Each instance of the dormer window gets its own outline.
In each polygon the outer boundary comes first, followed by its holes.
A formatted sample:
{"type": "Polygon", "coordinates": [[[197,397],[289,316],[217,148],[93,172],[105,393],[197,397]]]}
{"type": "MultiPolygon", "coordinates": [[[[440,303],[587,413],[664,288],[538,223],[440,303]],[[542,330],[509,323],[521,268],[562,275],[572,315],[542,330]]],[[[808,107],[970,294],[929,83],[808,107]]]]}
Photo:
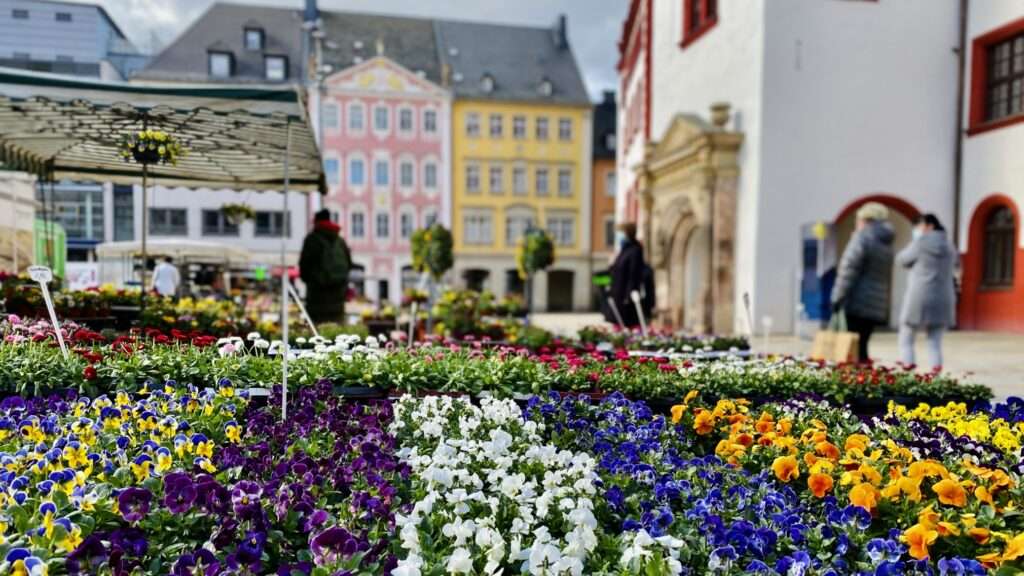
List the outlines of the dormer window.
{"type": "Polygon", "coordinates": [[[208,72],[211,77],[218,78],[228,78],[232,76],[233,70],[233,54],[225,52],[216,52],[212,51],[208,53],[208,72]]]}
{"type": "Polygon", "coordinates": [[[264,31],[259,28],[245,28],[244,33],[244,39],[245,49],[249,51],[259,51],[264,49],[264,31]]]}
{"type": "Polygon", "coordinates": [[[553,86],[550,80],[544,79],[540,84],[538,88],[539,93],[543,96],[551,96],[553,93],[553,86]]]}
{"type": "Polygon", "coordinates": [[[489,74],[485,74],[481,80],[481,90],[485,93],[490,93],[494,91],[495,86],[495,82],[493,77],[489,74]]]}
{"type": "Polygon", "coordinates": [[[283,56],[268,56],[264,56],[265,72],[265,79],[271,81],[282,81],[286,80],[288,76],[287,71],[287,58],[283,56]]]}

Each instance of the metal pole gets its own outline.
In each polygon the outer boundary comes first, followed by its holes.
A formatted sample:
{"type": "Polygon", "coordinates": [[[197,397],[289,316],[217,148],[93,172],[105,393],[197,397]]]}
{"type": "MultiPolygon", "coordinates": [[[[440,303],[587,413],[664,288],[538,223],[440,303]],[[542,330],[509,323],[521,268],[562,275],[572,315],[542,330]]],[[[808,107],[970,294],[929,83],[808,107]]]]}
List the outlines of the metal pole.
{"type": "Polygon", "coordinates": [[[283,209],[282,214],[281,245],[280,255],[281,265],[281,301],[282,309],[281,313],[282,353],[282,421],[287,420],[288,372],[289,338],[288,330],[289,324],[289,299],[288,294],[289,282],[286,257],[288,234],[288,191],[290,183],[290,177],[289,173],[292,136],[291,122],[289,118],[287,125],[286,149],[284,163],[283,209]]]}
{"type": "Polygon", "coordinates": [[[142,212],[140,237],[141,241],[142,267],[140,273],[140,322],[142,313],[145,309],[146,301],[146,287],[148,259],[147,250],[148,215],[147,196],[148,174],[148,164],[143,163],[142,170],[142,195],[141,208],[142,212]]]}

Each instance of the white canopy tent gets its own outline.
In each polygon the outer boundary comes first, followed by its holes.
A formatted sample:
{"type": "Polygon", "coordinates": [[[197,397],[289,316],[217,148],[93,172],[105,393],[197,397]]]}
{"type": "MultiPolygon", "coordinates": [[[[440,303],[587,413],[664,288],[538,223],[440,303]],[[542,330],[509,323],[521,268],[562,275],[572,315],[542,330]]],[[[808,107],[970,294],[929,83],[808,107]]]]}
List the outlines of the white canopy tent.
{"type": "MultiPolygon", "coordinates": [[[[0,164],[37,175],[43,180],[82,179],[134,184],[151,178],[164,185],[198,188],[281,191],[284,209],[287,214],[287,191],[324,191],[322,161],[305,106],[305,94],[300,86],[270,86],[148,85],[100,82],[0,67],[0,164]],[[120,153],[124,138],[143,129],[161,130],[179,140],[186,152],[176,165],[126,163],[120,153]]],[[[288,343],[288,275],[282,275],[282,337],[288,343]]],[[[140,251],[145,260],[147,249],[147,213],[144,189],[140,251]]],[[[284,270],[287,227],[282,227],[281,265],[284,270]]],[[[287,391],[287,351],[281,382],[287,391]]]]}
{"type": "MultiPolygon", "coordinates": [[[[171,257],[177,265],[202,264],[217,265],[223,267],[226,274],[225,281],[225,288],[230,288],[230,270],[247,267],[251,260],[249,251],[245,248],[224,243],[192,240],[161,240],[147,242],[147,257],[171,257]]],[[[124,283],[134,277],[135,262],[142,254],[141,242],[123,241],[102,243],[96,246],[96,253],[100,268],[99,275],[101,283],[124,283]]]]}

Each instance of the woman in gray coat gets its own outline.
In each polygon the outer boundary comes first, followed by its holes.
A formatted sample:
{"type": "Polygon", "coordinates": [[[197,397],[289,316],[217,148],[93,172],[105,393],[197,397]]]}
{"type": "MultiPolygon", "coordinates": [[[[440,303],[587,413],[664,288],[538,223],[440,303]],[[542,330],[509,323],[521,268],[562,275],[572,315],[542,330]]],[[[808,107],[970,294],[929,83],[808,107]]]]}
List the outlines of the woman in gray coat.
{"type": "Polygon", "coordinates": [[[953,324],[955,316],[955,298],[954,271],[958,258],[939,220],[932,214],[927,214],[917,219],[912,242],[897,255],[897,263],[910,269],[908,282],[901,312],[899,338],[902,361],[908,368],[915,365],[914,345],[916,332],[922,330],[926,332],[933,368],[937,373],[943,364],[941,343],[944,330],[953,324]]]}

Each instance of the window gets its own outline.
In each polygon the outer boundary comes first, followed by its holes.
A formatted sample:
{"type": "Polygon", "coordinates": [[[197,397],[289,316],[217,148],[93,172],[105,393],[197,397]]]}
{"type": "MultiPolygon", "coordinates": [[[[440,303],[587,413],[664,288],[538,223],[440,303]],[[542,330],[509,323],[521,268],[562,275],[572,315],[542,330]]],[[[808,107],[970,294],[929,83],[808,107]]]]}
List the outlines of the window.
{"type": "Polygon", "coordinates": [[[503,135],[503,116],[499,114],[492,114],[489,119],[490,138],[501,138],[503,135]]]}
{"type": "Polygon", "coordinates": [[[433,162],[427,162],[424,166],[424,170],[423,185],[425,189],[434,190],[437,188],[437,165],[433,162]]]}
{"type": "Polygon", "coordinates": [[[282,81],[287,79],[287,59],[282,56],[265,56],[264,60],[265,68],[265,79],[272,81],[282,81]]]}
{"type": "Polygon", "coordinates": [[[547,168],[537,168],[535,175],[535,187],[537,196],[544,196],[548,195],[548,179],[549,173],[547,168]]]}
{"type": "Polygon", "coordinates": [[[559,140],[564,141],[571,141],[572,139],[573,127],[572,118],[561,118],[559,121],[559,140]]]}
{"type": "Polygon", "coordinates": [[[561,168],[558,172],[558,195],[561,197],[571,197],[573,193],[572,186],[571,169],[565,168],[561,168]]]}
{"type": "Polygon", "coordinates": [[[12,9],[12,19],[29,19],[29,11],[26,9],[12,9]]]}
{"type": "Polygon", "coordinates": [[[468,213],[464,215],[465,243],[479,245],[489,245],[493,243],[492,219],[490,214],[478,213],[468,213]]]}
{"type": "Polygon", "coordinates": [[[605,135],[605,147],[609,150],[616,150],[616,133],[609,133],[605,135]]]}
{"type": "Polygon", "coordinates": [[[365,129],[364,108],[363,104],[355,103],[349,106],[348,113],[348,128],[350,132],[359,133],[363,132],[365,129]]]}
{"type": "Polygon", "coordinates": [[[603,243],[606,250],[614,250],[615,246],[615,239],[616,233],[614,219],[612,216],[606,216],[604,220],[604,236],[603,243]]]}
{"type": "Polygon", "coordinates": [[[427,209],[424,213],[424,227],[428,228],[434,225],[437,221],[437,213],[432,209],[427,209]]]}
{"type": "Polygon", "coordinates": [[[983,285],[987,287],[1008,287],[1014,285],[1014,261],[1016,250],[1016,221],[1012,210],[1006,205],[993,210],[986,220],[984,233],[983,272],[983,285]]]}
{"type": "Polygon", "coordinates": [[[547,140],[549,136],[549,132],[548,119],[544,117],[539,117],[536,119],[535,130],[535,137],[539,140],[547,140]]]}
{"type": "Polygon", "coordinates": [[[489,74],[485,74],[481,80],[481,90],[485,93],[489,93],[493,92],[495,85],[494,78],[489,74]]]}
{"type": "Polygon", "coordinates": [[[326,103],[323,107],[323,114],[324,126],[329,129],[336,130],[340,127],[340,114],[338,105],[334,103],[326,103]]]}
{"type": "Polygon", "coordinates": [[[400,236],[402,240],[406,240],[410,239],[414,228],[414,218],[412,213],[408,212],[402,212],[400,215],[400,236]]]}
{"type": "Polygon", "coordinates": [[[325,158],[324,163],[324,168],[326,183],[330,186],[337,186],[340,181],[340,167],[338,159],[334,158],[325,158]]]}
{"type": "Polygon", "coordinates": [[[685,47],[694,41],[713,27],[717,22],[717,0],[683,0],[684,7],[683,26],[683,37],[680,46],[685,47]]]}
{"type": "Polygon", "coordinates": [[[69,55],[56,55],[56,59],[55,57],[56,62],[71,63],[75,62],[74,61],[74,57],[69,55]]]}
{"type": "Polygon", "coordinates": [[[67,12],[57,12],[55,15],[55,20],[58,22],[72,22],[72,14],[67,12]]]}
{"type": "Polygon", "coordinates": [[[516,246],[520,240],[526,233],[530,229],[534,226],[534,220],[532,216],[524,215],[510,215],[506,217],[506,246],[516,246]]]}
{"type": "Polygon", "coordinates": [[[130,241],[134,239],[134,193],[133,186],[129,185],[121,185],[115,184],[113,187],[113,214],[114,220],[113,241],[130,241]]]}
{"type": "Polygon", "coordinates": [[[363,212],[359,211],[354,211],[350,213],[350,223],[349,232],[351,237],[355,239],[361,239],[365,238],[365,216],[363,212]]]}
{"type": "Polygon", "coordinates": [[[220,78],[226,78],[231,76],[233,71],[233,57],[230,53],[216,52],[210,52],[208,55],[208,72],[211,77],[220,78]]]}
{"type": "Polygon", "coordinates": [[[428,109],[424,111],[423,118],[423,132],[430,134],[436,134],[437,130],[437,111],[428,109]]]}
{"type": "Polygon", "coordinates": [[[480,167],[475,165],[470,165],[466,167],[466,188],[468,193],[479,193],[480,189],[480,167]]]}
{"type": "Polygon", "coordinates": [[[556,245],[561,246],[572,246],[574,243],[574,222],[572,216],[553,216],[548,218],[547,223],[547,228],[548,232],[552,237],[556,245]]]}
{"type": "Polygon", "coordinates": [[[237,223],[233,223],[229,221],[221,210],[202,210],[202,234],[205,236],[238,236],[239,232],[239,227],[237,223]]]}
{"type": "Polygon", "coordinates": [[[187,220],[187,210],[183,208],[150,208],[149,233],[153,235],[169,235],[182,236],[187,235],[188,231],[187,220]]]}
{"type": "Polygon", "coordinates": [[[281,237],[283,230],[286,237],[291,237],[290,224],[286,219],[281,211],[257,211],[255,214],[255,222],[254,235],[258,237],[281,237]],[[286,225],[288,229],[284,229],[286,225]]]}
{"type": "Polygon", "coordinates": [[[522,196],[527,194],[527,172],[525,167],[521,166],[517,166],[513,168],[513,194],[522,196]]]}
{"type": "Polygon", "coordinates": [[[489,169],[489,189],[491,194],[503,194],[503,182],[504,174],[502,166],[491,166],[489,169]]]}
{"type": "Polygon", "coordinates": [[[409,108],[403,108],[399,110],[399,132],[406,134],[411,134],[414,130],[413,110],[409,108]]]}
{"type": "Polygon", "coordinates": [[[390,183],[390,162],[386,159],[377,159],[374,163],[374,184],[378,187],[387,187],[390,183]]]}
{"type": "Polygon", "coordinates": [[[374,131],[383,133],[389,131],[389,112],[387,107],[383,106],[376,106],[374,109],[374,131]]]}
{"type": "Polygon", "coordinates": [[[415,168],[413,162],[408,160],[405,160],[400,162],[400,179],[399,183],[400,187],[407,189],[413,188],[414,184],[414,176],[415,168]]]}
{"type": "Polygon", "coordinates": [[[363,159],[359,158],[352,158],[349,162],[349,184],[354,187],[365,186],[365,164],[363,159]]]}
{"type": "Polygon", "coordinates": [[[258,51],[263,49],[264,43],[264,33],[262,29],[256,28],[246,28],[244,31],[244,41],[246,50],[253,51],[258,51]]]}
{"type": "Polygon", "coordinates": [[[617,182],[616,173],[614,170],[606,173],[605,178],[605,196],[608,197],[614,198],[616,195],[617,182]]]}
{"type": "Polygon", "coordinates": [[[479,137],[480,133],[480,119],[478,113],[472,112],[474,113],[467,113],[466,118],[466,135],[470,137],[479,137]]]}
{"type": "Polygon", "coordinates": [[[390,234],[390,215],[385,212],[378,212],[375,217],[375,237],[378,239],[387,239],[390,234]]]}
{"type": "Polygon", "coordinates": [[[993,121],[1020,114],[1024,105],[1024,33],[988,47],[988,59],[989,65],[986,92],[986,121],[993,121]]]}
{"type": "Polygon", "coordinates": [[[526,139],[526,118],[523,116],[513,116],[513,137],[516,139],[526,139]]]}

